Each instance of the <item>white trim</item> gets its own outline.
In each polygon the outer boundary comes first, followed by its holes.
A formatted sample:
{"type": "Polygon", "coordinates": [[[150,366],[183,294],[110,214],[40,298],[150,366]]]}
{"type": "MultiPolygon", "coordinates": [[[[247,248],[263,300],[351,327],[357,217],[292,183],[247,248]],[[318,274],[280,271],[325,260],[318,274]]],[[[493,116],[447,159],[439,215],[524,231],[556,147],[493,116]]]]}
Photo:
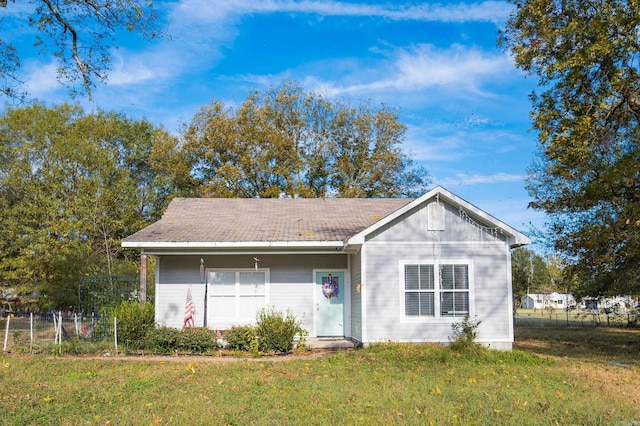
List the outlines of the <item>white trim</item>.
{"type": "Polygon", "coordinates": [[[281,248],[329,248],[342,249],[344,245],[344,241],[274,241],[222,242],[139,242],[136,241],[132,242],[124,240],[120,245],[125,248],[281,248]]]}
{"type": "Polygon", "coordinates": [[[352,334],[351,330],[352,326],[351,307],[351,284],[352,280],[351,271],[352,255],[348,253],[347,258],[347,267],[348,273],[345,274],[345,290],[344,297],[345,309],[344,318],[345,322],[344,337],[351,338],[352,334]]]}
{"type": "Polygon", "coordinates": [[[508,305],[508,311],[509,333],[509,338],[512,343],[515,340],[514,335],[514,323],[513,306],[514,302],[512,288],[512,274],[511,251],[507,246],[506,248],[507,267],[506,276],[507,289],[508,305]]]}
{"type": "Polygon", "coordinates": [[[407,212],[424,203],[428,200],[436,196],[455,206],[465,209],[484,222],[498,228],[509,237],[510,245],[514,247],[521,245],[530,244],[531,240],[525,235],[466,201],[440,186],[439,185],[422,196],[418,198],[357,234],[348,239],[345,245],[360,244],[364,244],[366,236],[386,225],[407,212]]]}
{"type": "Polygon", "coordinates": [[[366,245],[362,245],[361,249],[360,264],[360,281],[361,317],[361,329],[360,336],[363,343],[368,343],[367,332],[367,280],[366,275],[367,271],[366,262],[366,245]]]}
{"type": "Polygon", "coordinates": [[[436,241],[432,240],[414,241],[385,241],[371,240],[367,241],[367,245],[383,245],[387,246],[394,245],[442,245],[469,246],[488,246],[486,245],[504,246],[506,242],[502,241],[436,241]]]}
{"type": "Polygon", "coordinates": [[[468,272],[469,318],[475,318],[475,296],[474,263],[472,259],[466,258],[437,258],[429,257],[427,258],[400,259],[398,262],[399,266],[398,276],[399,303],[400,323],[437,323],[450,322],[453,320],[462,318],[462,316],[442,316],[440,312],[440,302],[439,294],[444,291],[439,288],[439,270],[438,266],[445,264],[468,265],[468,272]],[[409,264],[428,265],[434,265],[434,317],[407,317],[405,313],[405,300],[404,275],[405,265],[409,264]]]}
{"type": "Polygon", "coordinates": [[[254,255],[344,255],[349,253],[342,251],[335,250],[319,251],[275,251],[257,250],[229,251],[212,251],[210,250],[206,251],[198,250],[190,251],[192,250],[184,251],[150,251],[143,249],[140,253],[156,257],[160,257],[164,255],[196,255],[201,256],[214,255],[218,256],[219,255],[229,256],[234,255],[245,255],[249,254],[254,255]]]}

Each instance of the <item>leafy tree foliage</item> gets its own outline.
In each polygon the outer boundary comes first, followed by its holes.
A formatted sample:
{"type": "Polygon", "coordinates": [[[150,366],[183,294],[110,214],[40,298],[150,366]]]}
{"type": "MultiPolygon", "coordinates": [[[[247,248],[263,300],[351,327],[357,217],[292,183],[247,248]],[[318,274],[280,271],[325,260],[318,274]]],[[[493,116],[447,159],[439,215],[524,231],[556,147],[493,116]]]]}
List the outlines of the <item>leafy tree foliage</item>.
{"type": "Polygon", "coordinates": [[[528,188],[535,200],[531,205],[548,213],[550,218],[550,230],[555,246],[570,266],[566,271],[585,285],[584,292],[592,295],[640,293],[640,112],[640,5],[636,2],[621,0],[513,0],[517,9],[509,20],[500,41],[514,54],[517,66],[538,78],[540,91],[532,94],[533,114],[533,127],[537,132],[540,145],[539,157],[530,170],[528,188]]]}
{"type": "Polygon", "coordinates": [[[550,284],[550,278],[548,269],[545,260],[533,251],[525,248],[520,247],[512,250],[512,283],[513,297],[519,300],[528,293],[543,293],[555,291],[557,289],[550,284]]]}
{"type": "Polygon", "coordinates": [[[399,122],[395,111],[383,105],[377,109],[365,104],[355,107],[331,100],[317,93],[306,93],[295,83],[287,82],[278,87],[272,87],[264,92],[253,91],[238,107],[228,107],[218,100],[200,109],[184,132],[182,145],[173,149],[173,170],[180,167],[181,175],[194,177],[192,182],[184,182],[183,188],[193,187],[194,191],[204,196],[237,197],[373,197],[413,196],[424,192],[426,173],[422,168],[414,168],[411,158],[401,150],[401,146],[406,128],[399,122]]]}
{"type": "MultiPolygon", "coordinates": [[[[137,33],[147,38],[152,38],[158,35],[156,24],[156,16],[153,12],[151,0],[35,0],[31,2],[33,10],[29,17],[29,24],[37,30],[37,35],[33,40],[35,45],[44,53],[51,49],[58,62],[58,77],[60,81],[66,83],[73,95],[77,94],[78,83],[90,98],[95,79],[102,81],[106,80],[110,62],[110,49],[114,47],[114,35],[119,29],[137,33]]],[[[0,38],[0,92],[10,98],[19,99],[25,96],[19,74],[20,62],[20,54],[12,43],[0,38]]],[[[0,8],[12,7],[14,1],[0,0],[0,8]]]]}
{"type": "Polygon", "coordinates": [[[412,196],[424,191],[425,171],[412,167],[411,159],[400,149],[405,129],[390,108],[375,109],[367,105],[354,107],[331,101],[317,94],[306,94],[295,84],[288,83],[264,93],[254,92],[239,106],[231,109],[218,102],[201,109],[179,139],[144,121],[133,121],[120,114],[100,111],[88,114],[78,107],[65,104],[55,107],[38,104],[27,107],[8,109],[0,118],[0,285],[22,292],[39,291],[49,306],[56,308],[75,305],[77,285],[82,275],[113,275],[136,272],[138,268],[137,256],[120,248],[120,240],[158,219],[173,196],[270,197],[324,197],[328,196],[363,197],[412,196]]]}
{"type": "Polygon", "coordinates": [[[86,115],[81,108],[67,105],[51,108],[37,104],[30,107],[8,110],[0,119],[0,284],[22,291],[40,291],[54,308],[75,305],[79,277],[83,274],[115,274],[136,272],[137,260],[130,262],[120,246],[120,240],[149,223],[163,209],[166,198],[164,192],[155,190],[158,179],[154,167],[154,140],[168,137],[145,121],[132,121],[119,114],[101,112],[86,115]]]}

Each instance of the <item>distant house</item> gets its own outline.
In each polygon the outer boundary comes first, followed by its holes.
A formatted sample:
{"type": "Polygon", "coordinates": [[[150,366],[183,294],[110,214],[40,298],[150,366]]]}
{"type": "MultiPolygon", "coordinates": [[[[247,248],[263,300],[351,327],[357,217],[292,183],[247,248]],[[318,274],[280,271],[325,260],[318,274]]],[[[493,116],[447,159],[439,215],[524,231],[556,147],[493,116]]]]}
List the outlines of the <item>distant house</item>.
{"type": "Polygon", "coordinates": [[[122,247],[141,249],[142,259],[149,255],[156,259],[155,296],[157,323],[178,328],[182,326],[185,301],[189,289],[196,304],[196,324],[218,329],[254,322],[257,309],[272,306],[280,310],[289,310],[300,319],[312,338],[341,338],[364,344],[386,341],[411,342],[447,342],[453,337],[451,325],[468,315],[481,321],[478,341],[495,348],[510,349],[513,341],[513,328],[510,249],[531,243],[528,237],[443,188],[437,187],[417,199],[198,199],[178,198],[173,200],[161,220],[125,239],[122,247]]]}
{"type": "Polygon", "coordinates": [[[606,297],[597,298],[593,297],[587,297],[582,300],[579,305],[580,308],[588,310],[595,311],[602,309],[606,311],[625,312],[629,309],[633,310],[637,309],[635,307],[638,303],[638,301],[627,295],[626,296],[606,297]]]}
{"type": "Polygon", "coordinates": [[[528,294],[522,297],[522,308],[534,309],[555,308],[565,309],[568,306],[576,306],[576,301],[573,295],[569,294],[562,294],[554,292],[547,294],[528,294]]]}

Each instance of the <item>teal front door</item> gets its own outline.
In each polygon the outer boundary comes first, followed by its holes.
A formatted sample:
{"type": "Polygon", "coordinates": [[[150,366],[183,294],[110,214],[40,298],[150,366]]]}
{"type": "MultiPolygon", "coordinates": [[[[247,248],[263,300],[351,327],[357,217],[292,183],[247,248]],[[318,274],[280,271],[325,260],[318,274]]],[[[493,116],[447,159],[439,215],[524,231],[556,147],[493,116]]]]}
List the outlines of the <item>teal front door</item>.
{"type": "Polygon", "coordinates": [[[344,272],[316,272],[315,282],[316,318],[316,333],[318,337],[340,337],[344,336],[344,294],[346,290],[344,276],[344,272]]]}

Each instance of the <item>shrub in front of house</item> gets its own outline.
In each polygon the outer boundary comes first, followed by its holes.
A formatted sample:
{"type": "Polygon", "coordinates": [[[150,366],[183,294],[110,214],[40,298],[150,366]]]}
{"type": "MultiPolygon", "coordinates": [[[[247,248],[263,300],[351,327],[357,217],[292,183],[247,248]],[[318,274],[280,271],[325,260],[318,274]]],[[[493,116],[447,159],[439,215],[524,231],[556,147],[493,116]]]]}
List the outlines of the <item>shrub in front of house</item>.
{"type": "Polygon", "coordinates": [[[286,314],[273,308],[267,308],[259,311],[256,318],[256,337],[258,344],[258,349],[262,352],[288,352],[293,349],[295,336],[297,335],[306,336],[306,331],[301,326],[301,322],[297,320],[293,314],[288,310],[286,314]]]}
{"type": "Polygon", "coordinates": [[[167,354],[175,352],[176,348],[176,343],[181,330],[163,326],[162,327],[158,327],[151,330],[147,333],[144,344],[144,349],[149,352],[157,354],[167,354]]]}
{"type": "Polygon", "coordinates": [[[112,315],[117,321],[117,331],[118,341],[124,343],[127,348],[133,348],[137,349],[143,347],[145,338],[148,332],[154,328],[154,305],[148,302],[141,305],[135,301],[124,301],[113,309],[112,315]]]}
{"type": "Polygon", "coordinates": [[[256,329],[252,326],[245,325],[247,326],[234,326],[224,331],[223,336],[225,343],[225,347],[230,350],[245,351],[254,353],[258,353],[258,344],[256,338],[256,329]]]}
{"type": "Polygon", "coordinates": [[[179,332],[175,342],[176,348],[179,352],[198,353],[204,353],[211,352],[220,348],[220,346],[217,341],[217,331],[206,328],[188,328],[179,332]]]}
{"type": "Polygon", "coordinates": [[[467,315],[459,322],[455,322],[451,325],[454,335],[455,340],[450,343],[449,348],[457,352],[480,358],[486,355],[486,348],[476,342],[478,335],[478,330],[480,323],[482,322],[476,319],[472,319],[467,315]]]}
{"type": "Polygon", "coordinates": [[[217,339],[217,335],[215,330],[204,328],[189,328],[182,330],[163,326],[150,330],[145,339],[144,344],[145,351],[156,354],[189,353],[206,353],[214,351],[220,348],[217,339]]]}

